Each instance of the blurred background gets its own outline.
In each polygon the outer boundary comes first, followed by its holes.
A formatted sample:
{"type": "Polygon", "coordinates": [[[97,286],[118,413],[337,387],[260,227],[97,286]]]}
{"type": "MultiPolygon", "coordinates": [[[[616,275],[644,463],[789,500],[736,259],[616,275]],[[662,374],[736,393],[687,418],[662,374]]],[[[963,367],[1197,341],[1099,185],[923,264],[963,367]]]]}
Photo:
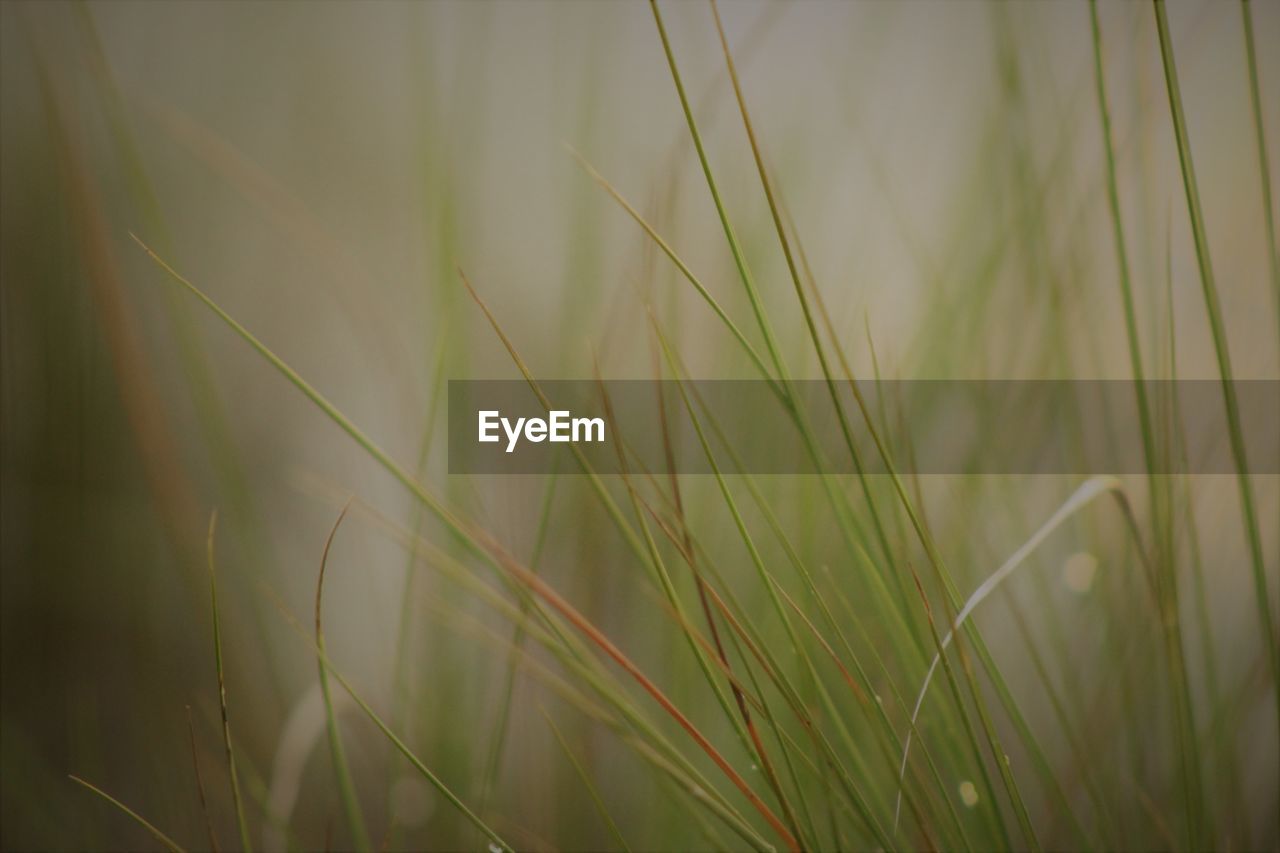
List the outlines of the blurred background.
{"type": "MultiPolygon", "coordinates": [[[[893,822],[897,750],[839,745],[875,820],[864,822],[803,765],[778,798],[736,736],[663,593],[585,477],[449,477],[444,381],[521,375],[457,275],[461,266],[536,377],[650,378],[660,369],[649,310],[692,377],[756,377],[750,359],[652,238],[574,159],[577,151],[663,238],[763,353],[764,344],[705,180],[649,5],[560,1],[455,3],[0,3],[0,283],[3,437],[0,843],[5,849],[138,849],[158,840],[68,774],[96,784],[187,848],[241,847],[222,738],[206,544],[213,542],[229,718],[250,841],[269,850],[361,847],[332,761],[311,636],[316,579],[326,538],[349,494],[358,499],[333,541],[324,593],[327,653],[359,694],[481,819],[519,849],[753,847],[634,744],[657,742],[623,714],[606,725],[552,683],[596,696],[580,671],[511,626],[523,602],[273,366],[156,265],[132,235],[201,289],[330,400],[441,502],[537,570],[657,682],[771,803],[807,800],[815,813],[801,846],[870,848],[893,822]],[[510,610],[493,609],[438,565],[450,562],[486,583],[510,610]],[[429,559],[404,547],[413,535],[443,553],[429,559]]],[[[1088,4],[733,2],[719,8],[758,142],[839,347],[856,375],[899,378],[1128,378],[1134,375],[1121,297],[1088,4]]],[[[1259,552],[1251,556],[1236,477],[1125,478],[1139,545],[1113,500],[1080,509],[974,617],[1001,679],[977,665],[975,696],[935,683],[918,725],[936,765],[912,758],[920,811],[889,834],[896,847],[1031,846],[989,750],[968,751],[964,722],[987,703],[1037,842],[1047,847],[1276,849],[1280,773],[1276,690],[1257,604],[1280,590],[1280,477],[1251,478],[1259,552]]],[[[799,674],[821,658],[804,706],[849,719],[850,742],[908,732],[908,712],[935,647],[918,586],[943,629],[948,598],[886,479],[839,478],[857,527],[878,502],[893,540],[859,565],[817,478],[762,478],[758,484],[797,559],[741,478],[728,478],[763,562],[819,626],[798,652],[713,477],[686,477],[683,510],[736,613],[799,674]],[[847,691],[823,644],[863,660],[888,716],[882,732],[847,691]],[[837,643],[798,567],[818,575],[850,642],[837,643]],[[869,577],[884,577],[903,618],[891,618],[869,577]]],[[[1265,189],[1280,158],[1280,3],[1253,3],[1250,61],[1239,3],[1174,3],[1169,24],[1231,365],[1237,378],[1280,380],[1280,297],[1265,189]],[[1254,62],[1263,134],[1249,95],[1254,62]]],[[[1099,31],[1139,355],[1152,378],[1219,377],[1151,5],[1102,4],[1099,31]]],[[[744,131],[710,6],[671,2],[661,13],[710,165],[791,375],[822,378],[744,131]]],[[[1063,505],[1079,478],[918,477],[910,485],[961,601],[1063,505]]],[[[377,849],[483,849],[488,843],[334,684],[334,706],[367,835],[377,849]]],[[[631,678],[602,663],[622,703],[651,721],[771,844],[768,824],[631,678]]],[[[693,575],[657,524],[651,529],[691,620],[704,626],[693,575]]],[[[633,511],[624,482],[604,484],[636,530],[665,513],[666,483],[644,483],[660,512],[633,511]]],[[[803,753],[804,727],[788,717],[773,754],[803,753]]]]}

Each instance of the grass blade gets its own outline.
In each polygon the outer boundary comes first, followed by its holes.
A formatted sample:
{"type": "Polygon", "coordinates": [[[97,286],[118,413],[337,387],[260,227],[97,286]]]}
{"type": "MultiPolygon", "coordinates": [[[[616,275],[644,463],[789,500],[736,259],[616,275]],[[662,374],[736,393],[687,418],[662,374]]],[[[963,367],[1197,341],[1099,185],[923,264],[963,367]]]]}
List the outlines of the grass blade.
{"type": "Polygon", "coordinates": [[[853,440],[847,416],[838,394],[825,350],[822,344],[780,213],[746,104],[736,69],[715,0],[709,1],[732,86],[773,222],[783,251],[784,257],[806,325],[813,346],[837,416],[845,443],[854,464],[874,527],[886,561],[892,563],[893,556],[865,475],[861,459],[853,440]]]}
{"type": "Polygon", "coordinates": [[[788,375],[777,346],[771,326],[746,262],[745,257],[729,219],[711,170],[705,149],[685,91],[656,0],[650,0],[650,5],[668,64],[695,148],[738,272],[748,296],[758,324],[764,337],[767,349],[779,377],[786,383],[788,375]]]}
{"type": "Polygon", "coordinates": [[[600,816],[621,849],[630,853],[630,848],[606,806],[600,794],[588,773],[576,756],[564,737],[547,712],[543,708],[542,713],[561,748],[584,784],[600,816]]]}
{"type": "MultiPolygon", "coordinates": [[[[347,762],[332,702],[326,666],[318,659],[318,676],[324,705],[327,731],[334,771],[338,784],[340,797],[356,848],[361,851],[368,851],[372,848],[347,762]]],[[[324,545],[316,586],[314,617],[315,621],[315,642],[321,656],[325,654],[325,643],[322,622],[322,599],[324,578],[331,546],[338,530],[350,507],[349,498],[332,526],[324,545]]]]}
{"type": "Polygon", "coordinates": [[[1170,109],[1208,320],[1218,364],[1228,424],[1228,432],[1236,471],[1246,538],[1250,554],[1263,645],[1269,658],[1275,701],[1277,732],[1280,733],[1280,644],[1275,635],[1261,539],[1243,436],[1225,328],[1211,262],[1206,227],[1200,202],[1165,5],[1161,0],[1153,0],[1161,55],[1170,109]]]}
{"type": "Polygon", "coordinates": [[[1241,0],[1241,8],[1247,67],[1249,78],[1251,105],[1258,153],[1260,180],[1269,253],[1268,258],[1273,294],[1276,304],[1278,331],[1280,331],[1280,255],[1277,250],[1270,171],[1260,93],[1252,19],[1252,3],[1248,0],[1241,0]]]}
{"type": "MultiPolygon", "coordinates": [[[[501,699],[498,707],[497,720],[494,725],[489,753],[481,782],[480,811],[483,815],[486,811],[494,780],[500,767],[507,739],[507,732],[519,665],[528,623],[529,612],[535,603],[530,595],[521,599],[519,617],[514,629],[501,699]]],[[[558,454],[544,491],[529,567],[533,571],[537,571],[545,542],[558,479],[558,454]]]]}
{"type": "MultiPolygon", "coordinates": [[[[1184,804],[1191,847],[1198,846],[1204,817],[1200,765],[1195,735],[1196,729],[1180,626],[1176,561],[1172,541],[1171,497],[1167,479],[1147,476],[1146,481],[1155,531],[1157,576],[1160,606],[1165,614],[1161,621],[1176,718],[1184,804]]],[[[1124,317],[1145,462],[1148,472],[1158,471],[1151,409],[1146,388],[1119,197],[1110,113],[1107,100],[1102,52],[1102,40],[1096,0],[1090,0],[1089,6],[1097,99],[1105,157],[1107,198],[1116,252],[1124,317]]]]}
{"type": "MultiPolygon", "coordinates": [[[[904,778],[915,725],[926,694],[943,652],[970,615],[990,594],[1020,566],[1029,554],[1033,551],[1062,523],[1097,497],[1108,492],[1123,493],[1121,484],[1112,478],[1099,477],[1088,480],[1077,489],[1041,527],[972,593],[953,621],[948,631],[941,639],[939,652],[934,656],[919,690],[911,715],[911,725],[905,738],[899,776],[899,782],[904,778]]],[[[894,824],[895,829],[900,818],[901,794],[900,789],[895,808],[894,824]]]]}
{"type": "Polygon", "coordinates": [[[197,750],[190,704],[186,707],[189,741],[198,796],[207,836],[212,853],[219,853],[219,845],[212,824],[197,750]]]}
{"type": "MultiPolygon", "coordinates": [[[[468,808],[463,802],[390,728],[385,722],[359,694],[328,657],[312,640],[312,644],[319,659],[365,714],[410,764],[469,821],[503,851],[514,853],[513,849],[504,840],[468,808]]],[[[273,598],[273,602],[291,625],[303,636],[309,636],[293,616],[284,608],[283,603],[273,598]]]]}
{"type": "Polygon", "coordinates": [[[746,353],[761,376],[769,382],[781,399],[785,399],[785,393],[777,383],[754,347],[716,299],[668,243],[644,217],[627,201],[625,197],[578,152],[570,148],[570,152],[582,169],[622,207],[671,261],[695,289],[733,336],[746,353]]]}
{"type": "Polygon", "coordinates": [[[251,853],[252,846],[241,794],[230,730],[219,617],[214,549],[217,515],[216,509],[210,516],[207,540],[207,558],[210,581],[211,604],[216,671],[219,693],[219,702],[223,737],[233,802],[242,849],[247,853],[251,853]]]}
{"type": "Polygon", "coordinates": [[[95,793],[132,819],[146,830],[165,847],[173,853],[184,853],[183,848],[139,814],[95,785],[75,775],[68,775],[71,780],[95,793]]]}

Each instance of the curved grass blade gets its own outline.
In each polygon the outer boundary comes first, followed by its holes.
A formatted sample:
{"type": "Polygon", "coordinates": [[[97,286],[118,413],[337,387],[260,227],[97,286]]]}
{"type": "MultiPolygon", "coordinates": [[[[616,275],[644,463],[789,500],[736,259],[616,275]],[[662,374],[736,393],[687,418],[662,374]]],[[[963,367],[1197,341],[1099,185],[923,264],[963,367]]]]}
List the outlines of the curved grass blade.
{"type": "MultiPolygon", "coordinates": [[[[1118,480],[1108,477],[1095,477],[1082,484],[1039,529],[972,593],[952,622],[951,626],[940,642],[940,651],[934,656],[919,690],[911,716],[911,724],[905,739],[899,775],[899,785],[904,777],[915,725],[924,699],[943,652],[953,639],[955,632],[961,628],[971,613],[1005,580],[1019,567],[1029,554],[1033,551],[1064,521],[1102,494],[1113,492],[1123,493],[1123,486],[1118,480]]],[[[900,787],[895,807],[894,824],[895,830],[900,817],[901,793],[900,787]]]]}
{"type": "Polygon", "coordinates": [[[244,811],[230,730],[221,641],[214,549],[217,515],[216,509],[210,516],[207,540],[207,558],[210,580],[211,602],[215,659],[222,730],[233,801],[242,848],[247,853],[251,853],[252,848],[246,815],[244,811]]]}
{"type": "MultiPolygon", "coordinates": [[[[642,686],[690,735],[783,837],[790,838],[785,828],[738,774],[692,723],[641,670],[589,621],[538,576],[498,549],[496,556],[502,567],[534,592],[599,647],[642,686]]],[[[325,656],[323,660],[333,675],[369,717],[405,757],[472,822],[505,850],[512,850],[454,795],[389,728],[325,656]]],[[[282,613],[293,623],[293,617],[281,606],[282,613]]]]}
{"type": "Polygon", "coordinates": [[[95,793],[132,819],[146,830],[160,843],[173,853],[186,853],[182,847],[136,812],[95,785],[75,775],[68,775],[71,780],[95,793]]]}
{"type": "MultiPolygon", "coordinates": [[[[468,808],[456,794],[432,771],[417,756],[390,728],[363,698],[358,694],[350,683],[319,648],[315,647],[317,657],[365,714],[391,743],[428,782],[443,796],[469,821],[486,836],[501,850],[510,853],[515,852],[503,839],[468,808]]],[[[274,601],[285,617],[300,633],[306,635],[298,623],[279,601],[274,601]]]]}
{"type": "Polygon", "coordinates": [[[492,561],[491,557],[464,523],[393,460],[391,456],[358,427],[330,401],[288,364],[193,283],[180,274],[134,233],[130,231],[130,236],[151,259],[175,282],[185,288],[266,360],[338,426],[387,472],[399,482],[448,529],[450,533],[470,549],[476,556],[492,561]]]}
{"type": "MultiPolygon", "coordinates": [[[[334,769],[338,784],[340,797],[356,848],[361,851],[368,851],[372,848],[346,758],[332,702],[326,666],[318,659],[318,675],[325,712],[327,732],[334,769]]],[[[329,553],[336,534],[350,507],[349,498],[334,523],[325,542],[317,579],[314,614],[315,626],[315,642],[320,655],[325,655],[325,643],[322,625],[322,602],[323,586],[329,553]]]]}
{"type": "Polygon", "coordinates": [[[203,778],[195,738],[191,707],[187,704],[186,711],[188,726],[189,741],[198,796],[207,836],[212,853],[219,853],[219,847],[210,816],[203,778]]]}

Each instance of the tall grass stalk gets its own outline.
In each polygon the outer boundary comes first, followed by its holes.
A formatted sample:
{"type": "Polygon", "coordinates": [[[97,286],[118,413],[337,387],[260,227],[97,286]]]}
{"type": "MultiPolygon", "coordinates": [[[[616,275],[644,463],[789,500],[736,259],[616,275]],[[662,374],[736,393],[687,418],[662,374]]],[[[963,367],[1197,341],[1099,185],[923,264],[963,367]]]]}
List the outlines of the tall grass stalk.
{"type": "MultiPolygon", "coordinates": [[[[486,813],[494,781],[500,768],[506,743],[510,711],[515,690],[520,651],[526,634],[525,626],[531,609],[534,603],[532,597],[524,597],[520,603],[520,620],[515,623],[508,662],[484,773],[481,780],[479,804],[481,814],[486,813]]],[[[531,571],[538,572],[547,534],[558,481],[558,471],[553,469],[544,490],[533,546],[528,565],[531,571]]]]}
{"type": "Polygon", "coordinates": [[[692,140],[736,267],[745,289],[768,352],[779,377],[786,383],[788,376],[775,337],[757,288],[751,275],[739,241],[732,226],[712,173],[706,151],[689,103],[657,2],[650,0],[650,6],[692,140]]]}
{"type": "Polygon", "coordinates": [[[1176,564],[1172,538],[1171,497],[1168,478],[1155,476],[1158,470],[1151,407],[1147,394],[1120,203],[1102,54],[1102,39],[1096,0],[1090,0],[1089,6],[1097,99],[1105,157],[1107,197],[1119,274],[1119,283],[1144,456],[1148,473],[1146,479],[1157,544],[1156,575],[1163,615],[1161,622],[1164,635],[1176,718],[1183,793],[1189,844],[1194,847],[1202,843],[1201,830],[1204,814],[1195,722],[1182,638],[1176,564]]]}
{"type": "Polygon", "coordinates": [[[1258,155],[1259,175],[1268,250],[1268,261],[1277,316],[1277,330],[1280,334],[1280,254],[1277,249],[1270,167],[1266,141],[1265,127],[1258,75],[1251,0],[1240,0],[1246,61],[1248,73],[1251,105],[1258,155]]]}
{"type": "MultiPolygon", "coordinates": [[[[798,822],[795,810],[780,782],[773,763],[748,710],[741,687],[731,675],[732,671],[707,598],[707,589],[694,564],[690,562],[699,596],[699,601],[711,635],[712,645],[706,649],[706,656],[714,655],[730,679],[730,686],[741,721],[740,725],[725,701],[718,683],[708,668],[705,674],[722,703],[725,712],[745,740],[748,751],[757,759],[787,821],[798,842],[806,838],[798,822]]],[[[595,365],[597,384],[601,390],[606,421],[611,425],[618,450],[618,457],[624,485],[632,501],[633,509],[655,563],[662,565],[659,550],[646,519],[646,513],[641,511],[642,502],[629,474],[624,441],[620,435],[610,399],[600,375],[598,360],[595,365]]],[[[674,588],[665,588],[678,620],[684,620],[674,588]]],[[[669,437],[665,437],[666,445],[669,454],[669,437]]],[[[700,665],[706,659],[698,654],[700,665]]],[[[688,630],[687,635],[693,640],[693,632],[688,630]]],[[[810,826],[810,838],[814,837],[810,826]]],[[[663,578],[667,577],[664,567],[663,578]]]]}
{"type": "Polygon", "coordinates": [[[187,705],[186,710],[188,737],[191,750],[193,770],[198,797],[205,826],[209,848],[212,853],[219,853],[219,846],[209,810],[205,787],[198,754],[192,717],[191,706],[187,705]]]}
{"type": "MultiPolygon", "coordinates": [[[[318,678],[324,705],[326,728],[334,772],[338,785],[340,800],[357,850],[367,853],[372,847],[346,757],[330,692],[327,668],[322,660],[318,659],[318,678]]],[[[315,641],[320,656],[327,654],[322,622],[323,585],[331,546],[339,528],[350,506],[350,498],[337,517],[325,541],[317,577],[314,611],[315,641]]]]}
{"type": "MultiPolygon", "coordinates": [[[[1182,480],[1184,523],[1178,528],[1185,531],[1196,592],[1194,599],[1200,628],[1201,648],[1206,689],[1210,697],[1209,714],[1217,759],[1225,778],[1219,801],[1225,805],[1242,847],[1250,847],[1248,823],[1241,817],[1244,800],[1240,790],[1240,775],[1234,734],[1224,722],[1217,705],[1222,694],[1213,629],[1209,614],[1205,566],[1195,519],[1193,497],[1187,481],[1182,480]]],[[[1169,457],[1176,460],[1184,471],[1191,470],[1177,382],[1179,374],[1177,351],[1176,319],[1172,288],[1172,270],[1170,246],[1166,238],[1165,277],[1165,294],[1167,306],[1167,362],[1172,391],[1168,405],[1169,457]]],[[[1171,486],[1171,527],[1176,519],[1176,496],[1171,486]]]]}
{"type": "Polygon", "coordinates": [[[715,0],[710,0],[710,5],[732,86],[760,180],[800,307],[840,426],[841,432],[859,480],[885,560],[892,563],[893,553],[889,544],[864,471],[861,458],[853,440],[849,423],[829,367],[826,353],[816,328],[814,320],[778,208],[746,104],[736,69],[715,0]]]}
{"type": "Polygon", "coordinates": [[[1263,645],[1270,665],[1278,736],[1280,734],[1280,645],[1274,631],[1270,597],[1267,586],[1264,559],[1246,450],[1243,437],[1227,338],[1210,256],[1206,226],[1202,212],[1165,5],[1164,0],[1152,0],[1170,109],[1207,315],[1219,370],[1228,426],[1228,433],[1236,471],[1245,536],[1249,550],[1263,645]]]}

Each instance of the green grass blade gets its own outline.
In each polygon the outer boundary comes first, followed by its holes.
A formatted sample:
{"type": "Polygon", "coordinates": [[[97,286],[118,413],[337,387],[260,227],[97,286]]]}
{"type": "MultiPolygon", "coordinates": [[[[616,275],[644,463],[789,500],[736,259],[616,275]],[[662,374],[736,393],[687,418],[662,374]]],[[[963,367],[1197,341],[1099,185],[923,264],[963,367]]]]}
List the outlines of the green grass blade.
{"type": "Polygon", "coordinates": [[[1114,240],[1129,354],[1137,399],[1144,453],[1148,470],[1156,470],[1150,410],[1145,387],[1142,360],[1124,231],[1120,208],[1110,114],[1106,94],[1100,27],[1096,0],[1090,0],[1089,5],[1097,101],[1101,125],[1106,167],[1106,193],[1114,240]]]}
{"type": "Polygon", "coordinates": [[[710,0],[711,9],[733,89],[760,179],[798,301],[839,423],[846,446],[849,452],[886,562],[893,563],[893,553],[887,538],[864,471],[860,455],[853,440],[847,416],[838,394],[825,350],[822,344],[779,209],[750,117],[732,56],[715,0],[710,0]]]}
{"type": "Polygon", "coordinates": [[[1166,612],[1161,621],[1166,647],[1178,741],[1184,803],[1191,846],[1201,845],[1201,826],[1205,819],[1204,815],[1200,765],[1195,735],[1196,729],[1180,626],[1175,555],[1172,543],[1171,497],[1167,479],[1153,476],[1158,469],[1150,402],[1147,395],[1119,197],[1110,113],[1107,100],[1102,52],[1102,39],[1096,0],[1090,0],[1089,6],[1097,99],[1105,157],[1107,197],[1117,260],[1124,318],[1146,468],[1151,474],[1146,479],[1157,544],[1157,577],[1161,608],[1166,612]]]}
{"type": "MultiPolygon", "coordinates": [[[[1020,566],[1029,554],[1033,551],[1062,523],[1097,497],[1110,491],[1120,491],[1122,488],[1118,481],[1108,478],[1094,478],[1083,483],[1042,526],[971,594],[939,643],[939,652],[934,656],[919,690],[911,715],[911,720],[914,727],[934,673],[946,648],[974,610],[984,600],[1020,566]]],[[[899,778],[904,777],[912,739],[910,729],[904,743],[899,778]]],[[[895,810],[894,826],[899,820],[901,793],[895,810]]]]}
{"type": "MultiPolygon", "coordinates": [[[[510,711],[518,670],[519,658],[526,632],[524,618],[515,625],[501,699],[498,705],[497,719],[494,725],[490,748],[480,789],[479,810],[482,815],[486,812],[494,780],[500,767],[507,738],[507,731],[510,711]]],[[[531,571],[537,572],[545,542],[558,479],[557,471],[553,469],[545,488],[532,553],[528,564],[531,571]]],[[[534,602],[532,597],[522,597],[520,616],[526,618],[534,602]]],[[[552,466],[558,467],[559,454],[552,466]]]]}
{"type": "Polygon", "coordinates": [[[1241,8],[1246,57],[1249,78],[1250,96],[1258,153],[1260,181],[1269,253],[1268,258],[1273,294],[1276,304],[1278,332],[1280,329],[1280,256],[1277,249],[1269,158],[1268,158],[1254,40],[1251,0],[1241,0],[1241,8]]]}
{"type": "Polygon", "coordinates": [[[1235,389],[1226,332],[1212,266],[1204,217],[1201,207],[1165,5],[1161,0],[1153,1],[1165,80],[1208,320],[1218,364],[1228,425],[1229,438],[1237,475],[1245,535],[1250,553],[1253,578],[1263,645],[1270,664],[1273,689],[1276,697],[1275,707],[1277,730],[1280,734],[1280,643],[1275,634],[1261,539],[1235,389]]]}
{"type": "Polygon", "coordinates": [[[762,377],[768,381],[780,399],[786,400],[785,392],[773,377],[755,348],[703,283],[691,270],[670,245],[624,196],[583,157],[570,147],[570,152],[584,172],[613,198],[632,218],[677,268],[712,310],[724,326],[728,329],[762,377]]]}
{"type": "Polygon", "coordinates": [[[210,815],[195,737],[191,706],[187,704],[186,711],[189,743],[197,792],[205,827],[209,848],[212,853],[219,853],[219,846],[210,815]]]}
{"type": "Polygon", "coordinates": [[[611,815],[590,775],[582,765],[559,729],[554,723],[549,714],[543,708],[542,713],[561,748],[586,788],[602,820],[621,849],[630,853],[631,847],[627,843],[616,822],[611,815]]]}
{"type": "Polygon", "coordinates": [[[68,775],[71,780],[93,792],[129,817],[145,829],[166,848],[174,853],[184,853],[183,848],[139,814],[95,785],[75,775],[68,775]]]}
{"type": "Polygon", "coordinates": [[[230,729],[222,650],[214,550],[217,515],[216,511],[211,514],[207,539],[207,558],[210,583],[211,605],[216,673],[217,677],[222,731],[233,802],[242,849],[247,853],[251,853],[252,847],[247,820],[242,799],[230,729]]]}
{"type": "MultiPolygon", "coordinates": [[[[325,712],[328,740],[340,797],[356,848],[364,853],[372,848],[347,761],[332,702],[327,670],[322,660],[318,660],[318,675],[325,712]]],[[[346,515],[350,505],[349,499],[339,514],[325,541],[317,579],[315,599],[315,641],[320,655],[325,655],[326,649],[322,621],[323,586],[330,550],[338,529],[346,515]]]]}
{"type": "MultiPolygon", "coordinates": [[[[1219,762],[1224,779],[1219,801],[1223,802],[1241,848],[1250,848],[1248,821],[1242,818],[1242,806],[1245,800],[1240,791],[1240,777],[1234,733],[1215,710],[1223,695],[1218,674],[1216,645],[1209,615],[1205,567],[1196,522],[1191,490],[1184,479],[1184,523],[1177,527],[1185,532],[1189,549],[1197,617],[1200,624],[1201,651],[1207,694],[1214,699],[1209,704],[1209,716],[1219,762]]],[[[1170,418],[1170,456],[1180,462],[1183,471],[1191,470],[1177,384],[1178,374],[1176,323],[1172,287],[1172,272],[1168,241],[1166,241],[1165,289],[1168,308],[1168,373],[1171,381],[1170,418]]]]}
{"type": "Polygon", "coordinates": [[[736,267],[745,289],[765,341],[767,350],[779,377],[785,383],[789,377],[778,348],[772,328],[751,275],[738,239],[730,222],[713,175],[700,133],[693,115],[656,0],[650,0],[650,5],[677,93],[708,187],[714,203],[736,267]]]}
{"type": "MultiPolygon", "coordinates": [[[[422,776],[471,823],[503,851],[514,853],[514,849],[472,811],[465,804],[389,727],[334,665],[331,659],[312,641],[317,657],[369,719],[415,769],[422,776]]],[[[300,634],[307,636],[301,626],[283,607],[279,602],[275,602],[285,617],[300,634]]]]}

